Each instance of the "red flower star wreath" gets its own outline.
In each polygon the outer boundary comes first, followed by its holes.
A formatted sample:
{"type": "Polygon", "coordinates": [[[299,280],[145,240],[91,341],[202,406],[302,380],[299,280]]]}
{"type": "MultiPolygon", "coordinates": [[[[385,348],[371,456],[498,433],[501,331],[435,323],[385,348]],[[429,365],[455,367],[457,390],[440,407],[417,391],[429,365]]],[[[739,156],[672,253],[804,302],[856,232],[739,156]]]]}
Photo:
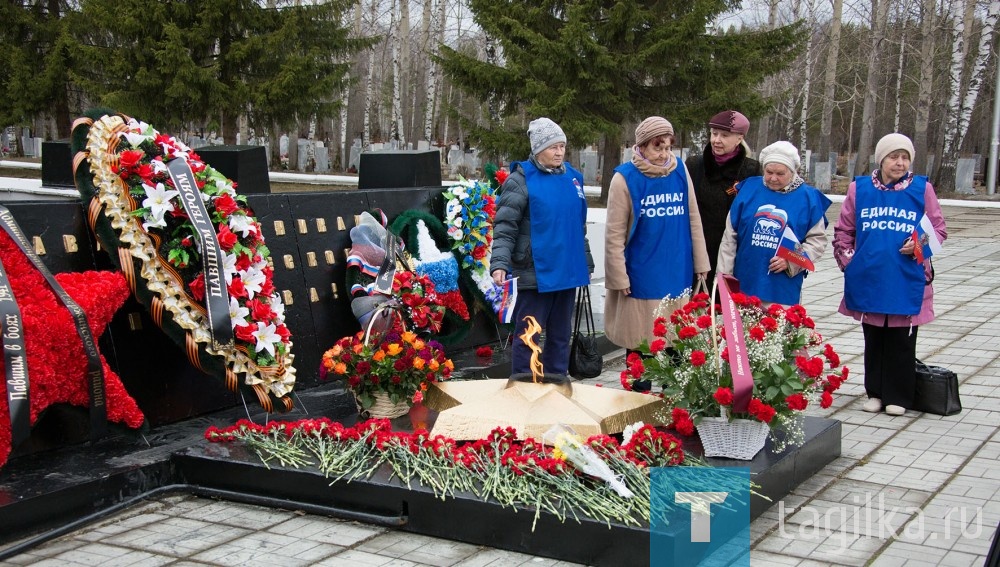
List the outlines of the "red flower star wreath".
{"type": "MultiPolygon", "coordinates": [[[[63,403],[90,408],[90,397],[86,373],[87,359],[71,315],[58,299],[47,283],[5,231],[0,231],[0,258],[7,272],[22,315],[29,376],[30,421],[33,425],[45,409],[54,404],[63,403]]],[[[125,280],[119,273],[90,271],[82,273],[61,273],[54,277],[85,313],[94,337],[99,337],[130,294],[125,280]]],[[[107,420],[137,428],[143,423],[144,417],[133,398],[127,393],[119,378],[110,368],[102,355],[101,360],[104,373],[107,420]]],[[[7,396],[0,396],[0,467],[4,466],[12,449],[12,439],[7,396]]],[[[0,356],[0,368],[4,367],[0,356]]]]}

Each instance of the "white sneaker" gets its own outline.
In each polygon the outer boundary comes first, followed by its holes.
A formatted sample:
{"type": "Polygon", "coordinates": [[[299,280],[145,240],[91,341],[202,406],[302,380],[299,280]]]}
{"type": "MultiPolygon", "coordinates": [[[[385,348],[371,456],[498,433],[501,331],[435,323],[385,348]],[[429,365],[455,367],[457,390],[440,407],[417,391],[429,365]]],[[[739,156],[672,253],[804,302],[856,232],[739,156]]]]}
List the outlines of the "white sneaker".
{"type": "Polygon", "coordinates": [[[905,408],[901,406],[895,405],[889,405],[885,407],[885,411],[888,415],[897,416],[901,416],[905,414],[905,408]]]}
{"type": "Polygon", "coordinates": [[[878,398],[869,398],[862,407],[863,411],[871,413],[876,413],[882,411],[882,401],[878,398]]]}

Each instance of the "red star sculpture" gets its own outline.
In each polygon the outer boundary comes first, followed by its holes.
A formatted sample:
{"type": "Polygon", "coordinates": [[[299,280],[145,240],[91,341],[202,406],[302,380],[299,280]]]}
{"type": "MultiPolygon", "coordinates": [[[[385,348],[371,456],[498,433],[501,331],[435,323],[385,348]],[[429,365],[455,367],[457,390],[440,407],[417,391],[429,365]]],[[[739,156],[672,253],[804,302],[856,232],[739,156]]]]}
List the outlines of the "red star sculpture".
{"type": "MultiPolygon", "coordinates": [[[[29,376],[30,421],[33,425],[41,413],[52,404],[65,403],[90,408],[90,397],[86,372],[86,357],[70,313],[57,298],[47,283],[5,231],[0,230],[0,258],[7,273],[22,315],[29,376]]],[[[120,273],[91,271],[80,273],[65,273],[56,275],[56,279],[85,313],[94,337],[99,337],[129,295],[127,284],[120,273]]],[[[102,354],[101,359],[104,372],[107,420],[137,428],[143,423],[144,417],[133,398],[127,393],[119,377],[110,369],[102,354]]],[[[7,396],[5,392],[0,398],[0,468],[5,464],[11,449],[12,438],[7,396]]],[[[3,385],[3,360],[0,356],[0,385],[3,385]]]]}

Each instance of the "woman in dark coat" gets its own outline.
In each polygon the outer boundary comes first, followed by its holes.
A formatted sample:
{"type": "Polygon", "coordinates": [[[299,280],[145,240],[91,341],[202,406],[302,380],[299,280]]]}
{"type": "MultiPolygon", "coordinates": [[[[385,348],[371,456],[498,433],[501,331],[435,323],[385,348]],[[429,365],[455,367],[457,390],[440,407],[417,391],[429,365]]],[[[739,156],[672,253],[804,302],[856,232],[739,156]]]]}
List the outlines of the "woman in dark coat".
{"type": "Polygon", "coordinates": [[[693,183],[711,268],[707,282],[712,282],[715,276],[719,249],[726,226],[726,219],[736,195],[736,185],[745,178],[762,175],[760,164],[748,155],[749,149],[744,140],[751,124],[743,114],[733,110],[727,110],[714,115],[709,122],[710,140],[702,153],[689,156],[685,163],[693,183]]]}

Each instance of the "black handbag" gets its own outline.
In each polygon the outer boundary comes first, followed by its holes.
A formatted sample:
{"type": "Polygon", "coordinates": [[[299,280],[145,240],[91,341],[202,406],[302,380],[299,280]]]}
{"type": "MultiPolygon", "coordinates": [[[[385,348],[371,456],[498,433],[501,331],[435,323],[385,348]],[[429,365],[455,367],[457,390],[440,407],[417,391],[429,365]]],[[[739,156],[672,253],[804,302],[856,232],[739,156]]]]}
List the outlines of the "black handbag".
{"type": "Polygon", "coordinates": [[[916,367],[916,390],[913,409],[923,412],[946,416],[950,416],[961,412],[962,408],[959,395],[959,386],[957,374],[947,368],[927,365],[917,359],[915,363],[916,367]]]}
{"type": "Polygon", "coordinates": [[[603,369],[603,358],[598,350],[589,289],[588,285],[578,288],[576,301],[575,318],[572,340],[570,349],[569,374],[575,378],[594,378],[600,375],[603,369]],[[581,326],[585,324],[585,329],[581,326]]]}

